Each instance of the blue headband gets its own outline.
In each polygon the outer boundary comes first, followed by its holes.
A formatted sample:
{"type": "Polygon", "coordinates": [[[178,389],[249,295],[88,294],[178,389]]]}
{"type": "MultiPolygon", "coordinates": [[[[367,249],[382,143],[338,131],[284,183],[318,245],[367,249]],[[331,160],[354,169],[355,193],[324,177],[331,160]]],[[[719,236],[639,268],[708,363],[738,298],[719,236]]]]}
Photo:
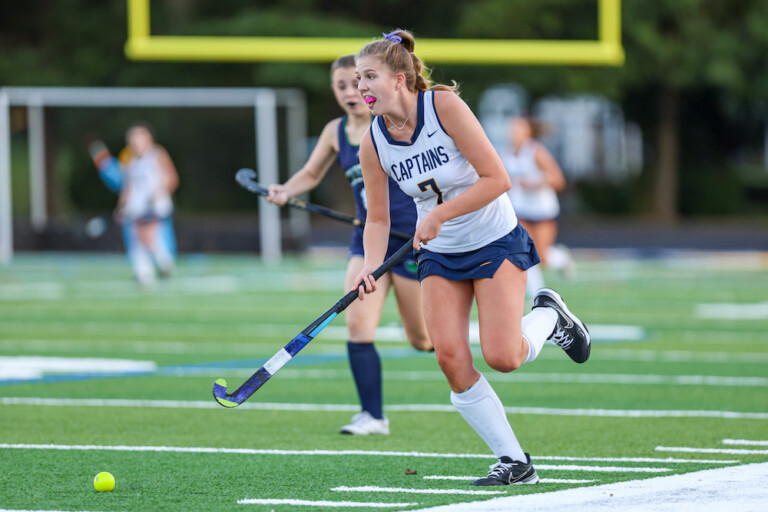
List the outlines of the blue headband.
{"type": "Polygon", "coordinates": [[[402,31],[399,30],[388,33],[390,34],[382,33],[385,39],[393,41],[397,43],[401,43],[402,41],[402,37],[395,35],[396,34],[402,31]]]}

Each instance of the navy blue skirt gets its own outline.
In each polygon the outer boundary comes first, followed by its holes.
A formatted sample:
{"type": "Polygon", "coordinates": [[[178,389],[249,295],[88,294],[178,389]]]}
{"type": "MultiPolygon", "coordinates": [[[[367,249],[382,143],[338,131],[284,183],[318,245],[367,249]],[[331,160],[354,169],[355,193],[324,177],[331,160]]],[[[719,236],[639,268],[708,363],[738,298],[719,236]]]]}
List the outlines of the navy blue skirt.
{"type": "Polygon", "coordinates": [[[539,256],[532,239],[524,228],[519,224],[511,232],[481,248],[471,251],[459,253],[439,253],[423,248],[415,254],[418,265],[418,276],[419,282],[429,275],[437,275],[450,280],[462,280],[486,278],[492,278],[504,260],[508,260],[521,269],[526,270],[540,262],[539,256]]]}
{"type": "MultiPolygon", "coordinates": [[[[402,277],[414,280],[418,278],[417,273],[417,265],[413,250],[409,254],[391,268],[392,272],[402,277]]],[[[349,257],[356,256],[364,257],[363,240],[363,229],[355,226],[349,250],[349,257]]],[[[387,251],[385,257],[387,259],[400,249],[406,241],[394,236],[390,236],[387,251]]]]}

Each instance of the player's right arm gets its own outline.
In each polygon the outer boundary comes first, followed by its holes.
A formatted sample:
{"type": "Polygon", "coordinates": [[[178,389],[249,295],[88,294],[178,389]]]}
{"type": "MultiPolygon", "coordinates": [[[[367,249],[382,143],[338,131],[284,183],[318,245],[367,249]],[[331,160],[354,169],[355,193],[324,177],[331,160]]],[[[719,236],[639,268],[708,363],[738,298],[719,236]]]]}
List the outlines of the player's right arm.
{"type": "Polygon", "coordinates": [[[323,130],[315,147],[303,168],[298,171],[284,184],[274,184],[269,186],[269,196],[265,199],[270,202],[281,206],[285,204],[289,198],[296,196],[314,189],[324,177],[338,154],[338,146],[337,135],[340,117],[328,123],[323,130]]]}
{"type": "Polygon", "coordinates": [[[359,291],[359,298],[363,301],[365,293],[372,293],[376,288],[375,278],[370,274],[383,263],[388,245],[390,226],[389,192],[388,177],[381,165],[372,140],[372,136],[369,128],[364,135],[361,142],[359,154],[367,200],[367,213],[363,240],[365,256],[363,268],[355,281],[359,291]]]}
{"type": "Polygon", "coordinates": [[[103,141],[96,139],[88,145],[89,152],[99,173],[99,177],[109,190],[118,195],[123,185],[123,174],[122,167],[118,159],[112,155],[103,141]]]}

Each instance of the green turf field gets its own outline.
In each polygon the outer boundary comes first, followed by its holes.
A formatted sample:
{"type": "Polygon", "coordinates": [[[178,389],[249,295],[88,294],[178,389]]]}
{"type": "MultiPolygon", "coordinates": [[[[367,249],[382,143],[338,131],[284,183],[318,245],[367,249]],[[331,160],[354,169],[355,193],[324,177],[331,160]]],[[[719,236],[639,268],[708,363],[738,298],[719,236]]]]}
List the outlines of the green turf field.
{"type": "Polygon", "coordinates": [[[509,420],[544,481],[536,486],[473,488],[466,478],[483,476],[493,460],[483,442],[451,407],[448,388],[432,355],[415,352],[402,339],[392,298],[387,304],[379,347],[385,371],[385,402],[392,432],[388,437],[349,438],[336,432],[356,411],[357,398],[346,362],[344,322],[340,317],[243,406],[232,411],[219,407],[210,396],[213,379],[223,377],[234,387],[337,300],[343,292],[344,256],[289,259],[275,268],[263,266],[255,257],[183,256],[175,279],[141,292],[131,280],[127,263],[121,256],[19,255],[0,275],[0,510],[80,510],[84,511],[207,510],[407,510],[528,493],[536,493],[768,461],[767,445],[748,446],[730,440],[768,441],[768,255],[755,253],[682,253],[642,260],[622,252],[579,252],[577,277],[566,282],[550,272],[546,277],[592,330],[595,338],[591,361],[577,366],[558,348],[546,348],[537,361],[508,376],[489,371],[478,352],[477,362],[509,410],[509,420]],[[118,483],[112,493],[96,493],[91,481],[99,471],[111,471],[118,483]],[[288,504],[248,503],[243,500],[296,500],[288,504]]]}

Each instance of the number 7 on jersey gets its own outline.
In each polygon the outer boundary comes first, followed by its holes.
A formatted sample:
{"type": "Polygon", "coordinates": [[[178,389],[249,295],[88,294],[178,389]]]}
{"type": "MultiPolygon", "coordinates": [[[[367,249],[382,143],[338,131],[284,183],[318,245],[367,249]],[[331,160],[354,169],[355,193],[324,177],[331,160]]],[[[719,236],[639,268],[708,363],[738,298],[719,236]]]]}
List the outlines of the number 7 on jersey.
{"type": "Polygon", "coordinates": [[[422,192],[427,192],[427,187],[431,187],[434,192],[436,193],[437,197],[437,204],[439,205],[443,203],[443,196],[441,191],[438,187],[434,178],[429,179],[424,181],[417,184],[417,185],[422,192]]]}

